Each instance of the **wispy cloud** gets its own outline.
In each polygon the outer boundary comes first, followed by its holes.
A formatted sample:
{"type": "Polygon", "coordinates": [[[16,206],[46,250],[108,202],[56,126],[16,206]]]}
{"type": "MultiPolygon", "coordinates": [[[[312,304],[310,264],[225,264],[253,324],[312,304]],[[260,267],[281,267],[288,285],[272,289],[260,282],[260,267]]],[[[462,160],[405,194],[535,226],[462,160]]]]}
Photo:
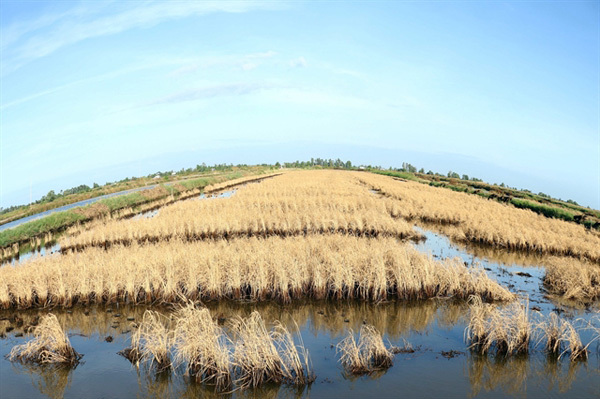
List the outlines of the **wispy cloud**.
{"type": "Polygon", "coordinates": [[[237,55],[214,57],[206,57],[198,59],[186,60],[183,65],[170,73],[169,76],[176,77],[194,73],[203,69],[218,67],[227,67],[238,68],[246,71],[254,69],[261,65],[264,61],[277,55],[277,52],[270,50],[263,52],[253,53],[242,55],[237,55]]]}
{"type": "Polygon", "coordinates": [[[198,2],[187,1],[183,2],[128,2],[112,4],[111,7],[101,7],[97,4],[75,9],[61,14],[42,16],[36,20],[14,24],[2,29],[3,73],[7,74],[36,59],[49,55],[63,47],[91,38],[119,33],[130,29],[151,27],[164,21],[219,12],[238,13],[254,10],[274,7],[273,3],[245,1],[232,1],[198,2]]]}
{"type": "Polygon", "coordinates": [[[147,105],[172,104],[216,97],[221,96],[238,96],[247,95],[259,91],[276,87],[269,83],[234,83],[232,84],[225,84],[206,86],[178,92],[157,99],[146,104],[147,105]]]}
{"type": "Polygon", "coordinates": [[[289,65],[293,68],[300,68],[305,67],[307,66],[307,62],[305,58],[301,56],[295,59],[290,60],[289,65]]]}

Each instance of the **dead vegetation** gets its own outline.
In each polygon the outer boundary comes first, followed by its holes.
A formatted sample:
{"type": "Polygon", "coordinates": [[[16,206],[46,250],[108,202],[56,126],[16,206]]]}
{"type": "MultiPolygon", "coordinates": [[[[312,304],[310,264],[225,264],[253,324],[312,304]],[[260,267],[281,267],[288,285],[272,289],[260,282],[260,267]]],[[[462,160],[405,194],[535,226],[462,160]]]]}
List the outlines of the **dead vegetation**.
{"type": "Polygon", "coordinates": [[[270,383],[301,386],[310,384],[315,380],[310,365],[310,358],[300,338],[300,344],[295,343],[292,333],[282,323],[275,321],[273,330],[269,330],[259,313],[255,311],[246,318],[238,316],[229,323],[229,335],[217,323],[206,308],[197,308],[191,302],[177,311],[173,316],[173,322],[168,318],[154,311],[146,311],[138,330],[132,335],[131,347],[121,353],[137,366],[144,364],[153,371],[160,373],[183,367],[187,374],[197,382],[213,386],[217,392],[227,392],[236,389],[254,388],[270,383]],[[175,362],[171,363],[172,353],[175,362]]]}
{"type": "Polygon", "coordinates": [[[546,266],[546,273],[544,277],[544,283],[548,290],[556,294],[564,296],[565,298],[589,302],[600,298],[600,265],[589,262],[583,262],[567,258],[551,257],[545,262],[546,266]]]}
{"type": "Polygon", "coordinates": [[[247,318],[238,318],[232,323],[233,335],[235,339],[235,347],[233,355],[233,373],[236,378],[236,385],[242,388],[256,387],[269,382],[279,384],[284,383],[292,385],[306,385],[314,380],[309,365],[308,353],[302,345],[299,352],[290,333],[281,323],[276,323],[274,331],[269,331],[258,312],[254,312],[247,318]]]}
{"type": "Polygon", "coordinates": [[[60,364],[70,366],[76,366],[79,362],[82,356],[73,349],[67,336],[61,327],[55,315],[47,314],[33,330],[34,339],[24,344],[13,347],[8,356],[8,360],[13,361],[18,361],[24,363],[49,364],[60,364]]]}
{"type": "Polygon", "coordinates": [[[443,232],[458,241],[480,243],[500,248],[553,255],[560,255],[600,262],[600,236],[582,226],[556,219],[550,219],[529,210],[515,208],[511,206],[464,193],[456,192],[445,189],[427,186],[419,183],[395,180],[389,177],[373,174],[362,173],[357,175],[363,183],[393,200],[388,203],[390,215],[410,221],[418,221],[438,225],[443,232]]]}
{"type": "Polygon", "coordinates": [[[259,185],[251,185],[239,188],[234,196],[224,201],[186,201],[163,207],[158,215],[150,219],[109,220],[88,230],[72,231],[69,237],[60,241],[64,253],[70,249],[80,250],[92,246],[106,248],[116,244],[147,243],[170,240],[196,241],[210,239],[225,239],[278,236],[285,237],[328,234],[348,234],[366,237],[416,238],[420,237],[406,221],[390,218],[385,201],[375,198],[348,173],[330,171],[289,173],[264,181],[259,185]]]}
{"type": "Polygon", "coordinates": [[[338,343],[336,348],[337,352],[341,354],[340,361],[347,372],[351,374],[365,374],[380,370],[385,370],[393,365],[393,354],[391,350],[386,347],[383,341],[381,333],[372,326],[368,325],[363,325],[360,330],[358,342],[355,340],[353,331],[349,330],[348,336],[338,343]]]}
{"type": "Polygon", "coordinates": [[[178,366],[184,365],[189,376],[199,383],[214,385],[216,390],[223,391],[229,389],[232,383],[231,374],[231,366],[230,341],[216,321],[213,320],[207,308],[198,309],[191,303],[176,312],[176,325],[174,335],[174,345],[176,354],[175,362],[178,366]]]}
{"type": "Polygon", "coordinates": [[[137,329],[131,334],[131,347],[126,349],[120,353],[134,364],[138,366],[141,362],[158,373],[169,370],[171,366],[170,350],[173,340],[173,333],[169,327],[170,320],[159,312],[148,310],[144,313],[142,321],[137,329]]]}
{"type": "Polygon", "coordinates": [[[485,303],[478,297],[472,297],[469,302],[471,307],[469,324],[465,330],[465,338],[474,352],[484,355],[490,353],[503,357],[526,354],[534,347],[541,344],[546,352],[558,360],[568,354],[571,361],[587,359],[589,346],[599,337],[592,338],[585,346],[582,342],[579,332],[583,329],[597,330],[595,324],[590,321],[583,328],[584,320],[578,320],[574,323],[560,317],[554,312],[547,316],[543,316],[537,311],[535,317],[529,315],[528,300],[523,303],[514,302],[505,306],[497,306],[485,303]],[[579,329],[574,324],[580,324],[579,329]]]}
{"type": "Polygon", "coordinates": [[[117,246],[108,251],[94,247],[80,253],[37,259],[14,268],[0,268],[0,306],[7,308],[25,308],[49,306],[69,307],[76,303],[177,303],[183,298],[204,300],[226,298],[258,301],[273,300],[286,303],[298,298],[329,299],[355,299],[371,301],[390,299],[424,299],[436,297],[452,297],[463,300],[474,294],[489,300],[510,300],[515,296],[486,275],[484,270],[478,267],[467,267],[458,259],[436,260],[390,238],[366,239],[349,236],[334,235],[289,238],[247,239],[207,241],[197,243],[169,242],[146,246],[117,246]]]}
{"type": "Polygon", "coordinates": [[[500,307],[485,303],[478,297],[474,296],[470,299],[471,311],[471,317],[465,332],[466,341],[470,343],[470,348],[482,354],[491,352],[501,356],[508,356],[528,353],[533,330],[532,324],[530,320],[528,303],[523,304],[516,301],[505,306],[500,307]]]}

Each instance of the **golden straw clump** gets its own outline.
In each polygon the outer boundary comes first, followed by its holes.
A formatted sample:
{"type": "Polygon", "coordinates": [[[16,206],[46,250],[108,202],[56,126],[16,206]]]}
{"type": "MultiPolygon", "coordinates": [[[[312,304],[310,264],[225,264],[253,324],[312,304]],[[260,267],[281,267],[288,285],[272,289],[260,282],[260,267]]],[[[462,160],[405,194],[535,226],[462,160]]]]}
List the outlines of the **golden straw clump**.
{"type": "Polygon", "coordinates": [[[285,303],[300,298],[329,299],[357,299],[371,301],[390,299],[425,299],[435,297],[452,297],[465,299],[474,294],[481,296],[487,300],[512,300],[515,296],[488,276],[481,267],[467,267],[458,259],[437,260],[420,253],[409,244],[403,244],[392,238],[368,239],[342,235],[325,236],[253,238],[195,242],[170,241],[149,245],[116,246],[107,251],[99,248],[91,248],[79,253],[36,259],[18,266],[0,269],[0,306],[22,308],[53,306],[69,307],[76,303],[151,303],[158,301],[169,303],[181,302],[181,298],[195,299],[248,299],[257,301],[272,300],[285,303]]]}
{"type": "Polygon", "coordinates": [[[216,390],[220,391],[227,390],[231,384],[231,365],[230,342],[220,326],[212,318],[207,308],[198,309],[193,304],[189,303],[175,314],[176,324],[174,335],[175,362],[178,366],[184,364],[189,375],[199,383],[214,385],[216,390]]]}
{"type": "Polygon", "coordinates": [[[470,302],[471,308],[471,319],[465,331],[465,336],[471,348],[480,353],[484,354],[494,350],[496,354],[506,356],[518,354],[525,354],[529,352],[529,346],[533,331],[533,325],[530,319],[528,303],[513,302],[503,307],[493,306],[484,303],[478,298],[472,298],[470,302]]]}
{"type": "Polygon", "coordinates": [[[147,310],[144,314],[141,322],[138,328],[131,336],[131,347],[119,353],[138,366],[140,362],[146,363],[150,369],[151,368],[160,373],[169,370],[171,366],[170,352],[172,345],[172,337],[173,333],[169,328],[169,324],[170,320],[165,316],[155,311],[147,310]]]}
{"type": "Polygon", "coordinates": [[[178,239],[188,241],[223,238],[230,239],[239,237],[302,236],[314,234],[351,234],[356,236],[410,238],[420,237],[406,221],[390,217],[386,204],[388,200],[375,197],[349,173],[340,171],[304,171],[284,174],[262,182],[238,188],[235,195],[222,201],[193,200],[179,202],[162,208],[156,217],[124,220],[109,220],[88,230],[64,238],[60,242],[64,252],[70,250],[80,250],[89,246],[108,247],[115,244],[146,243],[178,239]]]}
{"type": "Polygon", "coordinates": [[[232,324],[232,328],[235,339],[235,347],[233,357],[233,372],[236,378],[235,383],[242,388],[256,387],[268,383],[284,383],[292,385],[303,385],[312,382],[313,378],[309,368],[308,352],[302,346],[299,353],[288,330],[278,322],[274,331],[269,331],[259,312],[254,312],[247,318],[238,317],[232,324]]]}
{"type": "Polygon", "coordinates": [[[360,330],[358,344],[351,329],[348,336],[338,343],[336,348],[338,353],[341,353],[340,361],[345,369],[352,374],[361,374],[370,373],[374,371],[387,369],[393,365],[393,354],[385,345],[380,332],[370,325],[363,325],[360,330]]]}
{"type": "Polygon", "coordinates": [[[565,298],[579,300],[588,302],[600,298],[600,265],[594,264],[590,262],[583,262],[573,259],[562,257],[550,257],[546,263],[546,273],[544,277],[544,285],[552,292],[564,296],[565,298]]]}
{"type": "Polygon", "coordinates": [[[30,362],[40,364],[62,364],[72,366],[76,366],[82,356],[73,349],[67,336],[61,327],[56,316],[50,313],[41,319],[38,325],[33,330],[34,339],[24,344],[13,347],[8,356],[9,361],[18,361],[26,363],[30,362]]]}
{"type": "Polygon", "coordinates": [[[389,202],[389,211],[391,215],[408,220],[414,220],[437,225],[444,232],[459,241],[480,243],[511,250],[528,251],[545,254],[569,256],[600,263],[600,236],[587,230],[583,226],[556,219],[551,219],[528,210],[518,208],[464,193],[429,186],[415,182],[403,181],[376,174],[356,173],[357,177],[366,185],[395,201],[389,202]]]}

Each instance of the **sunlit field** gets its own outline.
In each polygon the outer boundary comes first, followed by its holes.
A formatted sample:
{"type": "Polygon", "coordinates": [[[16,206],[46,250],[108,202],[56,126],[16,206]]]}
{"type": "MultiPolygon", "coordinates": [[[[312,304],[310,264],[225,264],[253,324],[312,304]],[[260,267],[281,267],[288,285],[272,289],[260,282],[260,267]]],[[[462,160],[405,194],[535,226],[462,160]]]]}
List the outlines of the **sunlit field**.
{"type": "Polygon", "coordinates": [[[103,345],[120,336],[120,354],[112,361],[126,361],[132,368],[148,375],[182,375],[185,379],[156,388],[144,381],[144,389],[200,389],[213,394],[252,392],[258,396],[266,387],[279,386],[305,395],[334,367],[346,382],[358,378],[386,380],[386,376],[431,345],[439,348],[440,342],[421,333],[432,329],[456,344],[448,351],[440,351],[444,358],[466,358],[473,369],[464,383],[477,390],[483,367],[503,376],[506,369],[483,365],[487,359],[509,359],[546,353],[560,363],[593,361],[599,334],[600,236],[584,227],[471,195],[359,171],[313,170],[287,171],[259,180],[248,177],[207,188],[214,194],[161,205],[156,211],[142,210],[136,217],[99,219],[73,226],[59,239],[60,251],[0,267],[0,306],[3,310],[3,336],[20,343],[11,347],[7,359],[31,371],[51,364],[78,370],[87,367],[86,356],[68,336],[69,330],[104,338],[103,345]],[[493,262],[495,252],[509,254],[513,266],[534,267],[541,273],[511,272],[493,262]],[[430,242],[432,231],[453,241],[443,254],[430,242]],[[492,251],[485,261],[468,254],[467,243],[492,251]],[[324,359],[316,341],[328,340],[331,351],[324,359]],[[537,279],[539,288],[522,288],[533,279],[537,279]],[[561,312],[578,313],[567,319],[561,312]],[[456,250],[465,255],[450,256],[456,250]]]}

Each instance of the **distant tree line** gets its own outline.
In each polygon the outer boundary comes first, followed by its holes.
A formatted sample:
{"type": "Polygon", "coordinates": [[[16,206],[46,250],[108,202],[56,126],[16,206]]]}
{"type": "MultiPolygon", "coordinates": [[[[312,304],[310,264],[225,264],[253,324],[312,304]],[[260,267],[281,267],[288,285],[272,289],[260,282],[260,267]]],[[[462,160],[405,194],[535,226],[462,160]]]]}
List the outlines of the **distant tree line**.
{"type": "MultiPolygon", "coordinates": [[[[337,169],[356,170],[383,170],[382,166],[364,165],[353,165],[350,160],[344,161],[340,159],[335,159],[311,158],[310,160],[304,161],[285,162],[272,164],[264,163],[256,166],[276,168],[301,168],[305,169],[317,167],[337,169]]],[[[166,180],[175,175],[183,175],[195,173],[204,173],[214,171],[223,172],[232,170],[236,168],[244,169],[250,167],[246,164],[239,164],[235,165],[226,163],[210,165],[203,163],[193,168],[183,168],[176,172],[172,170],[166,171],[158,171],[145,176],[149,178],[159,178],[166,180]]],[[[65,196],[87,192],[102,187],[98,184],[93,182],[93,188],[84,184],[65,190],[61,190],[58,194],[52,189],[33,204],[41,204],[50,202],[65,196]]],[[[443,177],[444,175],[428,170],[426,173],[423,167],[419,169],[415,166],[404,161],[401,168],[395,168],[389,167],[389,171],[407,172],[417,174],[424,174],[443,177]]],[[[449,178],[467,180],[475,182],[482,182],[482,180],[475,177],[471,177],[465,174],[460,175],[459,173],[450,170],[445,176],[449,178]]],[[[4,208],[0,206],[0,215],[28,206],[26,205],[17,205],[4,208]]],[[[123,179],[115,182],[108,182],[104,185],[107,186],[136,180],[136,177],[127,177],[123,179]]],[[[541,192],[538,195],[545,198],[551,199],[552,197],[541,192]]],[[[574,201],[569,199],[565,202],[575,205],[579,205],[574,201]]],[[[499,187],[507,187],[504,183],[500,183],[499,187]]],[[[527,189],[522,191],[530,192],[527,189]]]]}

